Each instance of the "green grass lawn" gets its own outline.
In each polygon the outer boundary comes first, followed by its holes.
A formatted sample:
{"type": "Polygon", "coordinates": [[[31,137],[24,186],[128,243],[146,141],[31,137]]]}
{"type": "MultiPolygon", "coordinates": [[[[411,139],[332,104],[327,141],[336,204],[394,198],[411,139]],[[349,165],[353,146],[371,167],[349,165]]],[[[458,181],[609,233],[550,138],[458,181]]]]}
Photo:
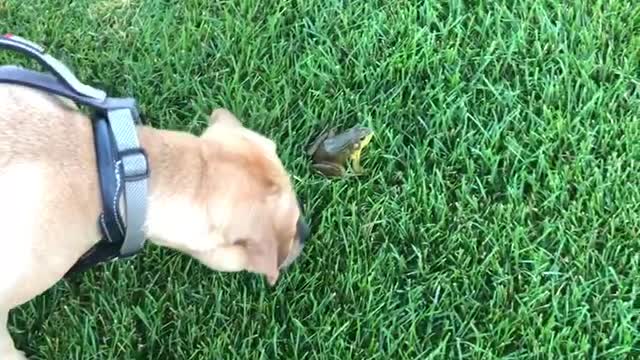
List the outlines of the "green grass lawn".
{"type": "Polygon", "coordinates": [[[314,235],[303,256],[273,289],[255,275],[213,273],[186,257],[150,245],[143,255],[127,262],[114,263],[59,285],[13,312],[9,323],[18,345],[36,359],[640,359],[640,2],[624,0],[400,1],[308,0],[304,1],[118,0],[77,1],[49,0],[0,0],[0,31],[16,33],[48,46],[86,81],[119,96],[135,95],[153,126],[199,132],[213,107],[228,107],[251,127],[273,138],[312,219],[314,235]],[[370,125],[377,133],[364,155],[365,176],[331,181],[313,174],[304,153],[305,146],[326,126],[348,127],[357,124],[370,125]]]}

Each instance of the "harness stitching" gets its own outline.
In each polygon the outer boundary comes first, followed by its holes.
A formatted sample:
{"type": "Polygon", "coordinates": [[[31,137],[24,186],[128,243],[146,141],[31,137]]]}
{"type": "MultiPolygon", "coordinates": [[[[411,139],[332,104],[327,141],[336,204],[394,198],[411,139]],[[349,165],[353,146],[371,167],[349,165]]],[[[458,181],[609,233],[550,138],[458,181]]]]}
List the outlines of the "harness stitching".
{"type": "Polygon", "coordinates": [[[120,167],[122,160],[119,160],[115,162],[116,185],[116,189],[113,201],[113,211],[115,215],[116,222],[120,230],[120,232],[124,233],[123,226],[120,222],[117,209],[117,202],[119,195],[121,185],[120,168],[120,167]]]}

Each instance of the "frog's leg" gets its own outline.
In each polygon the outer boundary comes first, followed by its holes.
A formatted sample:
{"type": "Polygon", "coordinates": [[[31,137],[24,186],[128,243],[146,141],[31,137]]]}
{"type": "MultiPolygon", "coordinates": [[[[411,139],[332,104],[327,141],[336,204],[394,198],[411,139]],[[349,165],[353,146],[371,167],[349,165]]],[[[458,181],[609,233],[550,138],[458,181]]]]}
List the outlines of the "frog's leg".
{"type": "Polygon", "coordinates": [[[308,147],[307,153],[310,157],[312,155],[317,151],[318,148],[327,138],[335,135],[336,130],[337,129],[333,128],[329,130],[328,131],[324,130],[323,131],[319,137],[314,140],[312,144],[308,147]]]}
{"type": "Polygon", "coordinates": [[[344,167],[336,164],[326,163],[317,163],[312,165],[312,168],[326,176],[333,177],[340,177],[344,175],[345,171],[344,167]]]}

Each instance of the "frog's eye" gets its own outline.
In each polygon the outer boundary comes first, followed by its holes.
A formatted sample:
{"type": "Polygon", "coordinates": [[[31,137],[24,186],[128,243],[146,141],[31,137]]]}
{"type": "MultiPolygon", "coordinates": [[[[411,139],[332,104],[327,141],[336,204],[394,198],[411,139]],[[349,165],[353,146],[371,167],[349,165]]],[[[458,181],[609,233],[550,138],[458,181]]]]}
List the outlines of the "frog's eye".
{"type": "Polygon", "coordinates": [[[358,143],[354,143],[353,146],[354,149],[358,149],[360,146],[360,144],[358,143]]]}

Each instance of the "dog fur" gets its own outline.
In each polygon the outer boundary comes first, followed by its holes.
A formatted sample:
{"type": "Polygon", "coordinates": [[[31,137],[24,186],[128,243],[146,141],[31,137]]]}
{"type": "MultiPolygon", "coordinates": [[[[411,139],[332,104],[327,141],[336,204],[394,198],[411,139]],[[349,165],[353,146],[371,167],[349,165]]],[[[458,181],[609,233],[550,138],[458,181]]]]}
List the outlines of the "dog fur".
{"type": "MultiPolygon", "coordinates": [[[[148,153],[151,172],[145,233],[151,243],[186,253],[213,270],[227,272],[246,271],[265,275],[270,285],[275,285],[282,270],[298,257],[303,246],[296,229],[300,211],[290,179],[276,153],[276,146],[271,140],[244,127],[234,115],[225,109],[218,109],[211,114],[209,127],[199,136],[183,132],[156,129],[148,126],[138,127],[140,142],[148,153]]],[[[0,218],[4,235],[0,241],[0,360],[27,359],[15,347],[6,325],[9,311],[44,292],[62,278],[67,271],[100,237],[97,221],[101,208],[96,163],[90,119],[67,101],[40,91],[20,86],[0,84],[0,218]]]]}

